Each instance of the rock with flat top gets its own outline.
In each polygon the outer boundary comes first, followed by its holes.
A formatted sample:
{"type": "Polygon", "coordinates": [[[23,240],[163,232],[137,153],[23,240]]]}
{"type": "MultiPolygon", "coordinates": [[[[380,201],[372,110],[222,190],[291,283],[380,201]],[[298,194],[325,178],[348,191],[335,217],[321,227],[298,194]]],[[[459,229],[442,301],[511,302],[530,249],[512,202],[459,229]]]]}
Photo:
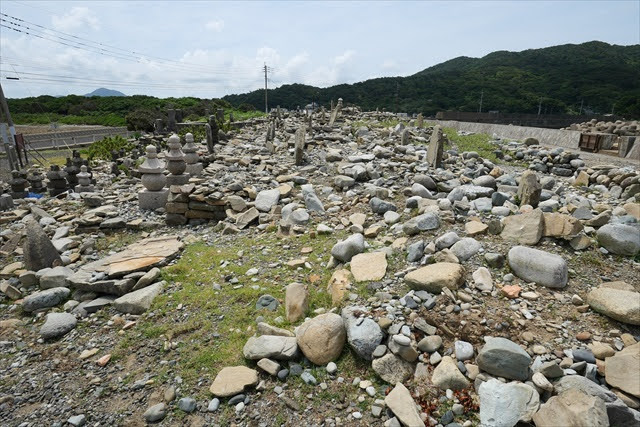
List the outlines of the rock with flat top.
{"type": "Polygon", "coordinates": [[[405,276],[405,281],[410,288],[416,290],[424,290],[428,292],[439,293],[446,287],[451,290],[455,290],[463,284],[464,280],[464,268],[459,264],[447,262],[441,262],[422,267],[409,273],[405,276]]]}
{"type": "Polygon", "coordinates": [[[253,369],[243,366],[236,366],[232,367],[225,367],[219,372],[210,387],[210,391],[214,396],[221,397],[225,397],[234,396],[243,392],[246,388],[255,386],[258,382],[258,373],[253,369]]]}
{"type": "Polygon", "coordinates": [[[140,315],[149,309],[155,297],[161,293],[163,286],[163,282],[159,282],[149,286],[145,287],[136,291],[128,293],[114,300],[113,304],[117,311],[124,313],[140,315]]]}
{"type": "Polygon", "coordinates": [[[363,253],[355,255],[351,260],[351,272],[356,282],[369,281],[377,281],[383,279],[386,273],[387,265],[386,254],[383,252],[373,252],[369,253],[363,253]]]}

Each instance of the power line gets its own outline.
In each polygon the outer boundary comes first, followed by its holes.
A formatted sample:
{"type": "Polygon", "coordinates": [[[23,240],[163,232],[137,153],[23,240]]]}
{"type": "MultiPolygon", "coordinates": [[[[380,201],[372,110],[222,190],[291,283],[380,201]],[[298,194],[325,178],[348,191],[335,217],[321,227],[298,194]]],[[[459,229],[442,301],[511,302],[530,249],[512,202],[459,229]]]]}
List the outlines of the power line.
{"type": "Polygon", "coordinates": [[[42,36],[44,35],[57,38],[68,43],[74,43],[80,46],[69,46],[109,56],[115,56],[121,59],[127,58],[134,61],[138,62],[143,59],[150,58],[167,63],[164,65],[176,66],[194,71],[209,72],[214,71],[222,73],[236,73],[240,71],[248,72],[254,68],[246,67],[235,67],[231,70],[227,67],[187,63],[145,54],[94,41],[56,30],[9,15],[1,12],[0,15],[9,19],[0,19],[8,24],[31,31],[31,33],[15,29],[11,27],[6,27],[16,31],[42,38],[50,41],[59,42],[42,36]],[[53,33],[63,34],[63,36],[59,36],[55,34],[51,34],[31,28],[26,23],[53,33]],[[113,52],[114,49],[121,52],[113,52]],[[90,44],[97,45],[92,47],[90,44]],[[79,40],[70,40],[70,38],[79,40]]]}

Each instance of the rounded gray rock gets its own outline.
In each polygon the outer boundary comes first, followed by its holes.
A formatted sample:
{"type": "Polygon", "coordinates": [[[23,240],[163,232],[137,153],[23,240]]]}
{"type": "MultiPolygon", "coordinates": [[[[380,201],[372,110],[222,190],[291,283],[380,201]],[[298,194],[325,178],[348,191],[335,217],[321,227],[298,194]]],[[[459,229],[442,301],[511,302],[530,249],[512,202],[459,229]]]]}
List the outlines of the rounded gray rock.
{"type": "Polygon", "coordinates": [[[24,311],[31,312],[44,308],[53,307],[60,304],[70,296],[70,289],[63,287],[57,287],[36,292],[24,298],[22,305],[24,311]]]}
{"type": "Polygon", "coordinates": [[[494,375],[510,379],[514,379],[524,381],[529,377],[529,366],[531,362],[531,356],[517,344],[505,338],[497,337],[486,337],[486,343],[479,352],[476,361],[480,369],[494,375]]]}
{"type": "Polygon", "coordinates": [[[598,242],[610,252],[620,255],[633,256],[639,252],[640,252],[640,228],[634,226],[622,224],[607,224],[598,229],[597,234],[598,242]]]}
{"type": "Polygon", "coordinates": [[[45,322],[40,331],[40,335],[45,339],[53,339],[64,335],[74,329],[77,324],[77,319],[73,314],[67,313],[48,313],[45,322]]]}
{"type": "Polygon", "coordinates": [[[361,233],[357,233],[334,245],[331,251],[331,255],[339,261],[342,262],[349,262],[353,256],[363,252],[365,247],[364,237],[361,233]]]}
{"type": "Polygon", "coordinates": [[[512,270],[519,278],[545,286],[553,288],[562,288],[567,284],[568,278],[568,269],[567,262],[560,256],[540,250],[522,246],[514,246],[508,253],[508,263],[512,270]]]}

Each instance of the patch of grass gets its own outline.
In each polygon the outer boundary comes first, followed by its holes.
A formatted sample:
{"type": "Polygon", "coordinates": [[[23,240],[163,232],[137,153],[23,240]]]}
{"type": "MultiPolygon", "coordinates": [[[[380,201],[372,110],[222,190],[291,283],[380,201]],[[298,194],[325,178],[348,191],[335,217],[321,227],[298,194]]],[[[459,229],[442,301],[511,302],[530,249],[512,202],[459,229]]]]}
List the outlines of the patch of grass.
{"type": "MultiPolygon", "coordinates": [[[[131,345],[161,347],[171,342],[174,347],[168,353],[160,352],[159,357],[177,361],[169,377],[179,375],[188,386],[194,386],[203,378],[213,379],[219,370],[226,366],[254,364],[244,359],[242,349],[248,338],[254,334],[258,315],[276,326],[290,329],[294,326],[285,320],[279,324],[274,320],[279,317],[285,319],[284,299],[286,286],[293,281],[308,285],[310,306],[307,314],[311,316],[317,308],[331,309],[331,298],[326,287],[332,271],[324,268],[330,249],[337,239],[336,235],[311,238],[308,234],[282,238],[273,233],[264,233],[211,246],[198,242],[188,246],[177,263],[162,270],[169,289],[156,298],[150,310],[140,318],[136,327],[128,330],[114,352],[122,357],[131,345]],[[281,302],[276,311],[256,310],[255,304],[261,295],[270,294],[281,302]],[[286,261],[306,257],[312,268],[291,269],[286,266],[286,261]],[[247,277],[246,272],[254,267],[259,268],[259,275],[247,277]],[[311,254],[302,254],[301,249],[311,247],[311,254]]],[[[104,247],[110,247],[110,240],[104,247]]],[[[208,392],[204,389],[202,398],[208,392]]]]}
{"type": "Polygon", "coordinates": [[[594,267],[603,268],[607,266],[608,262],[602,253],[596,250],[589,250],[591,251],[586,251],[579,255],[571,258],[570,261],[571,263],[575,262],[577,264],[581,266],[588,267],[594,267]]]}
{"type": "Polygon", "coordinates": [[[445,127],[442,132],[447,135],[448,139],[458,148],[461,153],[467,151],[475,151],[482,157],[494,163],[499,163],[499,161],[493,152],[496,148],[490,141],[489,135],[485,134],[459,135],[455,129],[445,127]]]}

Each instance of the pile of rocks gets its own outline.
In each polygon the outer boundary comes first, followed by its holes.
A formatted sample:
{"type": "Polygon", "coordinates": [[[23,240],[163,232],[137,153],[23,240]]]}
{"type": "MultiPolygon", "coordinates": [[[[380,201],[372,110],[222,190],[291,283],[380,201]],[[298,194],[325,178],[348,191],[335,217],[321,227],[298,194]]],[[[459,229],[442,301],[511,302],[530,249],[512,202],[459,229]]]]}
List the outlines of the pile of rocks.
{"type": "Polygon", "coordinates": [[[220,221],[226,219],[226,212],[227,202],[223,198],[222,194],[214,191],[208,187],[204,186],[198,186],[194,183],[182,185],[171,185],[169,189],[169,194],[167,203],[165,206],[167,225],[202,224],[210,220],[220,221]]]}
{"type": "Polygon", "coordinates": [[[620,136],[636,136],[640,135],[640,128],[637,120],[631,121],[625,121],[619,120],[612,122],[597,121],[595,118],[589,121],[577,124],[573,124],[565,129],[570,130],[576,130],[589,133],[603,133],[614,134],[620,136]]]}
{"type": "MultiPolygon", "coordinates": [[[[640,382],[633,367],[640,357],[640,348],[629,325],[640,325],[640,293],[634,278],[639,268],[634,258],[640,251],[640,187],[637,170],[587,165],[576,154],[537,146],[496,140],[496,155],[505,161],[498,165],[473,152],[459,152],[439,129],[405,122],[389,128],[361,125],[366,118],[377,124],[393,115],[342,109],[339,104],[327,119],[280,112],[272,123],[256,122],[230,134],[228,143],[217,142],[211,163],[200,171],[190,158],[191,172],[202,176],[183,176],[186,165],[174,137],[170,137],[173,184],[166,187],[165,166],[151,145],[141,176],[115,178],[106,164],[94,166],[95,192],[68,194],[66,199],[23,199],[2,215],[1,252],[17,261],[2,266],[0,291],[8,298],[2,316],[12,318],[18,305],[40,328],[40,346],[78,334],[77,324],[101,321],[93,313],[119,313],[133,317],[145,312],[165,287],[160,268],[179,256],[183,243],[209,235],[208,245],[222,245],[225,234],[242,234],[258,240],[266,235],[315,237],[328,234],[332,247],[315,267],[304,258],[253,267],[248,271],[259,290],[260,268],[283,264],[293,270],[321,269],[332,276],[324,289],[333,303],[325,307],[312,299],[309,289],[318,282],[282,284],[286,321],[265,323],[259,311],[279,304],[275,296],[265,295],[255,304],[256,324],[247,327],[251,335],[239,349],[249,366],[217,366],[214,378],[196,372],[198,386],[206,383],[214,398],[203,406],[187,395],[174,403],[176,391],[159,394],[140,390],[154,383],[150,376],[131,386],[137,394],[130,404],[150,423],[172,416],[172,406],[213,423],[222,402],[233,405],[237,423],[267,425],[258,412],[272,403],[270,391],[292,412],[309,415],[292,396],[290,378],[298,377],[315,392],[347,381],[340,357],[350,351],[380,379],[348,379],[361,394],[345,414],[323,421],[327,425],[362,422],[383,425],[471,425],[477,411],[483,426],[512,426],[520,422],[542,425],[566,424],[629,425],[640,422],[640,382]],[[141,241],[100,256],[95,247],[110,231],[125,229],[141,231],[141,241]],[[581,271],[581,255],[607,260],[621,268],[590,277],[581,271]],[[155,206],[144,211],[137,200],[142,187],[167,195],[155,206]],[[596,335],[596,319],[616,325],[596,335]],[[530,162],[524,171],[510,160],[530,162]]],[[[169,321],[181,325],[193,314],[179,305],[169,321]]],[[[163,352],[176,350],[167,339],[163,352]]],[[[215,340],[205,340],[197,345],[210,347],[215,340]]],[[[165,321],[158,312],[150,321],[165,321]]],[[[119,366],[108,375],[117,379],[119,366]]],[[[194,152],[189,140],[188,157],[194,152]]]]}

